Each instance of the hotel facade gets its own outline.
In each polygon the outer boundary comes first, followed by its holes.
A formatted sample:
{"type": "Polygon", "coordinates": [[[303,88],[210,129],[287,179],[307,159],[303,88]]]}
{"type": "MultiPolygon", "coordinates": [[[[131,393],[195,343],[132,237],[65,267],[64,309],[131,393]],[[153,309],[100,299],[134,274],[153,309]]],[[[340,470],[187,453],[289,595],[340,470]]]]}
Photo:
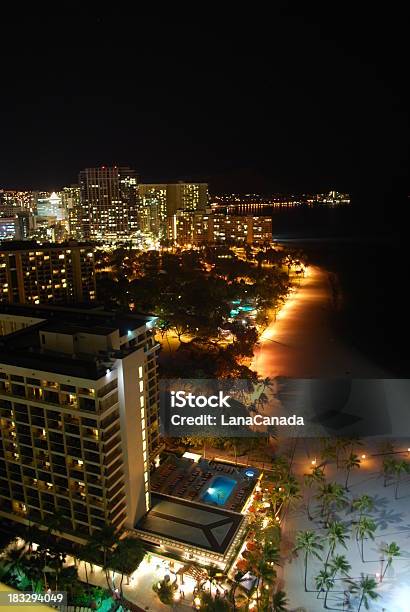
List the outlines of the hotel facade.
{"type": "Polygon", "coordinates": [[[272,220],[270,216],[240,216],[214,212],[210,210],[202,211],[188,211],[184,210],[177,212],[168,219],[168,239],[180,246],[193,245],[198,246],[204,244],[221,244],[241,246],[246,244],[260,246],[272,242],[272,220]]]}
{"type": "Polygon", "coordinates": [[[50,306],[0,306],[0,426],[0,517],[28,524],[47,525],[56,513],[61,519],[61,534],[72,541],[83,541],[108,523],[117,528],[131,528],[150,509],[149,474],[151,465],[157,460],[160,450],[158,414],[158,383],[157,354],[159,347],[153,336],[154,318],[119,314],[92,309],[69,309],[50,306]]]}
{"type": "Polygon", "coordinates": [[[73,243],[41,245],[23,241],[21,242],[7,242],[0,245],[0,303],[27,303],[31,304],[50,303],[81,303],[96,300],[96,292],[94,250],[90,245],[73,243]]]}
{"type": "Polygon", "coordinates": [[[128,167],[109,167],[103,166],[98,168],[87,168],[79,173],[79,183],[82,214],[81,225],[85,239],[100,241],[106,241],[127,240],[138,228],[137,197],[136,189],[138,178],[134,170],[128,167]]]}
{"type": "Polygon", "coordinates": [[[139,227],[142,232],[149,233],[158,238],[167,238],[167,219],[171,217],[180,210],[187,210],[192,211],[199,210],[203,210],[207,207],[209,198],[208,187],[208,183],[193,183],[181,181],[177,183],[157,184],[150,184],[142,183],[137,186],[138,195],[139,227]]]}

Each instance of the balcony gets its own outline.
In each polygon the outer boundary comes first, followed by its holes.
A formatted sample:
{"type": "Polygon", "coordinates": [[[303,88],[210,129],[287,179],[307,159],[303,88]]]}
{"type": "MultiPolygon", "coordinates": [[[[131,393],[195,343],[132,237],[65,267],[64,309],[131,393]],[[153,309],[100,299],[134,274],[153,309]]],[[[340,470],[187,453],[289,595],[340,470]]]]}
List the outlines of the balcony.
{"type": "Polygon", "coordinates": [[[59,388],[59,384],[58,383],[53,381],[49,381],[43,380],[42,383],[42,387],[45,388],[56,390],[60,389],[59,388]]]}
{"type": "Polygon", "coordinates": [[[84,396],[94,398],[95,396],[95,389],[87,388],[79,388],[78,390],[78,394],[84,396]]]}
{"type": "Polygon", "coordinates": [[[101,477],[93,474],[87,473],[87,479],[88,485],[93,485],[102,488],[103,486],[103,482],[101,477]]]}
{"type": "Polygon", "coordinates": [[[88,503],[92,506],[102,509],[104,508],[104,504],[103,504],[102,500],[90,495],[88,495],[87,498],[88,503]]]}

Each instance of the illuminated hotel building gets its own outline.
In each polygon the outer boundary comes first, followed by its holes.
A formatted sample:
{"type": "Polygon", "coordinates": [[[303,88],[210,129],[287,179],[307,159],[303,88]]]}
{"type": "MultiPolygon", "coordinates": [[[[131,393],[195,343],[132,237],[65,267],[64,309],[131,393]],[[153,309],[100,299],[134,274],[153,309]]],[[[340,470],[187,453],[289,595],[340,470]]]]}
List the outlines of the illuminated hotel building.
{"type": "Polygon", "coordinates": [[[28,213],[19,213],[8,217],[4,216],[0,216],[0,240],[17,240],[28,239],[30,232],[30,218],[28,213]]]}
{"type": "Polygon", "coordinates": [[[19,213],[33,213],[35,210],[35,199],[32,191],[28,191],[6,190],[0,189],[0,216],[12,216],[19,213]]]}
{"type": "Polygon", "coordinates": [[[137,217],[137,194],[136,190],[137,178],[135,171],[127,167],[109,167],[103,166],[98,168],[88,168],[80,172],[79,179],[81,197],[82,215],[81,223],[83,228],[85,238],[98,241],[107,240],[125,240],[130,239],[138,228],[137,217]]]}
{"type": "Polygon", "coordinates": [[[57,512],[62,519],[60,530],[63,537],[80,542],[109,523],[117,528],[131,528],[150,509],[149,476],[150,464],[159,454],[157,345],[153,333],[154,318],[89,309],[69,309],[50,306],[9,306],[0,306],[0,423],[0,517],[28,524],[47,524],[57,512]]]}
{"type": "Polygon", "coordinates": [[[0,245],[0,303],[26,303],[30,304],[55,303],[79,303],[93,301],[96,297],[94,254],[92,247],[85,244],[53,244],[41,245],[24,242],[6,242],[0,245]]]}
{"type": "Polygon", "coordinates": [[[64,187],[60,193],[61,200],[63,208],[65,211],[66,217],[68,221],[68,231],[70,239],[77,240],[85,240],[85,234],[82,221],[81,193],[79,185],[73,185],[69,187],[64,187]]]}
{"type": "Polygon", "coordinates": [[[138,209],[139,229],[145,233],[150,233],[154,236],[159,238],[164,236],[166,232],[167,204],[167,185],[152,185],[140,184],[138,187],[138,209]]]}
{"type": "Polygon", "coordinates": [[[168,219],[168,238],[180,246],[190,244],[195,245],[208,244],[257,245],[261,246],[272,241],[272,220],[270,216],[238,216],[216,213],[210,211],[179,211],[168,219]]]}
{"type": "Polygon", "coordinates": [[[54,192],[49,196],[45,197],[37,197],[37,215],[43,217],[55,217],[57,221],[61,221],[65,219],[66,213],[62,203],[61,197],[54,192]]]}
{"type": "Polygon", "coordinates": [[[138,185],[138,197],[139,224],[142,231],[149,232],[158,237],[164,237],[167,233],[167,219],[180,210],[204,210],[208,204],[208,184],[204,183],[190,183],[181,181],[177,183],[157,184],[148,184],[142,183],[138,185]]]}

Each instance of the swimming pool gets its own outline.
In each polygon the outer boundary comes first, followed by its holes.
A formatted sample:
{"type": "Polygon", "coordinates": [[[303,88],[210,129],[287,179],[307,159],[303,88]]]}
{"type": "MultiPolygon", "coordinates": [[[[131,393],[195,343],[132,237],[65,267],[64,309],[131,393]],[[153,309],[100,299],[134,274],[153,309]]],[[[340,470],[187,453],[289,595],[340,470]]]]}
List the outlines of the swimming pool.
{"type": "Polygon", "coordinates": [[[225,504],[232,492],[236,484],[235,480],[222,476],[217,476],[210,484],[210,485],[201,496],[201,500],[207,503],[213,503],[222,506],[225,504]]]}

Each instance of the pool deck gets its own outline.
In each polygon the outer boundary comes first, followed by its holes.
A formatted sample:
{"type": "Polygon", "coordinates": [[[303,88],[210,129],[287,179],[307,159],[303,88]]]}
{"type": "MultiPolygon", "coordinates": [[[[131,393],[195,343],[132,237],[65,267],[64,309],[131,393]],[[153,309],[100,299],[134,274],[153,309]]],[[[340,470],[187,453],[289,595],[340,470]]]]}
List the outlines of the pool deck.
{"type": "Polygon", "coordinates": [[[163,494],[189,501],[195,501],[209,504],[212,507],[222,508],[236,512],[242,509],[253,489],[261,471],[252,467],[245,468],[226,463],[211,461],[201,458],[197,463],[190,459],[177,457],[170,454],[167,458],[151,476],[151,490],[153,494],[163,494]],[[217,475],[234,481],[235,485],[223,505],[202,498],[217,475]],[[252,478],[245,475],[247,470],[255,473],[252,478]]]}

